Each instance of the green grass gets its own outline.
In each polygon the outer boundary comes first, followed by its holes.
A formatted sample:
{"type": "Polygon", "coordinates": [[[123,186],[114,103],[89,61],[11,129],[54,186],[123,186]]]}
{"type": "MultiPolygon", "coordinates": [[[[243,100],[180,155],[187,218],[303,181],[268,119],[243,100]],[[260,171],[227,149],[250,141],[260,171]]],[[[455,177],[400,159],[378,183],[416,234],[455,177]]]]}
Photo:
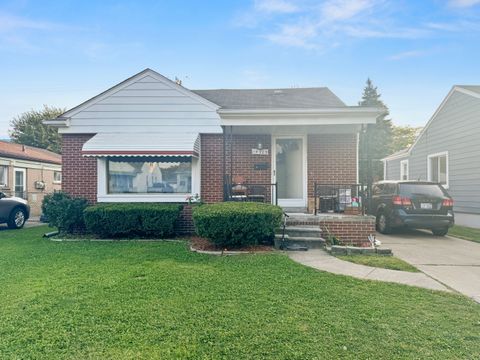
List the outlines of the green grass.
{"type": "Polygon", "coordinates": [[[419,270],[413,266],[406,262],[398,258],[391,256],[365,255],[348,255],[344,256],[338,256],[340,259],[354,263],[364,265],[381,268],[411,272],[419,272],[419,270]]]}
{"type": "Polygon", "coordinates": [[[480,243],[480,229],[477,229],[463,226],[455,225],[450,229],[448,234],[455,237],[480,243]]]}
{"type": "Polygon", "coordinates": [[[40,237],[48,228],[40,227],[16,231],[0,231],[0,359],[300,359],[386,359],[390,358],[475,359],[480,358],[480,306],[463,296],[386,283],[359,280],[316,271],[293,262],[286,256],[279,253],[220,257],[190,253],[185,243],[171,242],[53,242],[40,237]]]}

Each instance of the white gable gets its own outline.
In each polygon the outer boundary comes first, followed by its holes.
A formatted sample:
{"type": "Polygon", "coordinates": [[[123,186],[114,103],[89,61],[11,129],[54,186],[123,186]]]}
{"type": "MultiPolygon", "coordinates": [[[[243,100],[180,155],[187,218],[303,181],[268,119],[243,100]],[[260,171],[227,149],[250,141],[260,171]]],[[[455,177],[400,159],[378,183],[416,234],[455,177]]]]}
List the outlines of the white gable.
{"type": "Polygon", "coordinates": [[[218,106],[151,70],[147,69],[93,98],[63,114],[61,118],[68,119],[68,126],[58,129],[62,133],[143,133],[158,132],[179,133],[186,132],[209,133],[221,133],[220,118],[216,111],[218,106]]]}

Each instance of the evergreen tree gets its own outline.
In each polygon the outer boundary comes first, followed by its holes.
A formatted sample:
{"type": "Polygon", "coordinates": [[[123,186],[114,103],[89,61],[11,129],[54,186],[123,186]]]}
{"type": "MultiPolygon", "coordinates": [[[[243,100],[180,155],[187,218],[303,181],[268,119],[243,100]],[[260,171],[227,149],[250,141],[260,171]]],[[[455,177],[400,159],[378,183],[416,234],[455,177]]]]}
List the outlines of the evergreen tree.
{"type": "Polygon", "coordinates": [[[380,98],[382,96],[369,78],[367,80],[359,106],[385,108],[386,112],[377,118],[376,124],[368,124],[360,136],[359,157],[359,175],[360,181],[366,184],[370,181],[375,181],[383,178],[383,164],[380,160],[391,153],[392,143],[392,122],[389,118],[388,108],[380,98]]]}
{"type": "Polygon", "coordinates": [[[12,120],[10,124],[11,128],[9,134],[13,142],[21,144],[28,145],[45,149],[58,153],[61,151],[61,146],[60,137],[56,128],[50,127],[43,124],[43,121],[53,119],[62,114],[66,110],[58,108],[50,107],[44,104],[44,108],[40,110],[33,110],[23,113],[12,120]]]}

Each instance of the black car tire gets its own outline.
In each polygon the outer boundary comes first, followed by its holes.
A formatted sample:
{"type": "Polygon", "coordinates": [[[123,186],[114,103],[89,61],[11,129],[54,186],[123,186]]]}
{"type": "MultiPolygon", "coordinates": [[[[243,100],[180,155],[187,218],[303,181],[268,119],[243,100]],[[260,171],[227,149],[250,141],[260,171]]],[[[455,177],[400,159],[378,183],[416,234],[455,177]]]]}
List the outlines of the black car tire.
{"type": "Polygon", "coordinates": [[[433,235],[438,236],[443,236],[447,235],[449,229],[448,228],[447,226],[446,228],[434,229],[430,230],[432,231],[433,235]]]}
{"type": "Polygon", "coordinates": [[[26,221],[26,214],[25,210],[20,207],[15,207],[12,211],[9,217],[9,219],[7,223],[9,228],[12,229],[19,229],[23,227],[26,221]]]}
{"type": "Polygon", "coordinates": [[[388,234],[391,232],[391,228],[389,223],[389,219],[388,218],[383,211],[381,212],[379,212],[376,217],[376,226],[378,231],[383,234],[388,234]]]}

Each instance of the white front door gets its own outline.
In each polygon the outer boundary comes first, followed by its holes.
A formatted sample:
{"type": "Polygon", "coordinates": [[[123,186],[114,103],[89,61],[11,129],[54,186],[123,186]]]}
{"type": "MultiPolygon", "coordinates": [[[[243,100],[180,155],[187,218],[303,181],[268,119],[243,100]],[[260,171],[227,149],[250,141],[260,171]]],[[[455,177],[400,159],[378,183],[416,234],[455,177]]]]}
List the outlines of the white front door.
{"type": "Polygon", "coordinates": [[[306,207],[306,139],[302,136],[294,137],[296,136],[285,137],[275,137],[273,143],[274,146],[272,150],[273,158],[273,182],[277,184],[277,189],[278,205],[285,207],[306,207]]]}
{"type": "Polygon", "coordinates": [[[23,168],[15,168],[14,171],[14,188],[15,196],[21,198],[25,198],[26,196],[26,170],[23,168]]]}

